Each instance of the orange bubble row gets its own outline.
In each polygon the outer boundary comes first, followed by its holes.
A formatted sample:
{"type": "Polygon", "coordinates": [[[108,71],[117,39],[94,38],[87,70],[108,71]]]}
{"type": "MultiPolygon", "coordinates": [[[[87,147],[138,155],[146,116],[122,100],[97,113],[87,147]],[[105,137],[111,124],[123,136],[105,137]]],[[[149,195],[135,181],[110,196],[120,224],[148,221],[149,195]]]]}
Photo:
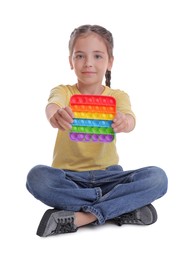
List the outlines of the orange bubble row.
{"type": "Polygon", "coordinates": [[[102,113],[111,113],[115,114],[115,107],[113,106],[106,106],[90,105],[71,105],[71,107],[74,113],[76,111],[82,112],[81,111],[85,112],[83,111],[85,111],[93,113],[93,112],[97,113],[95,112],[102,113]]]}

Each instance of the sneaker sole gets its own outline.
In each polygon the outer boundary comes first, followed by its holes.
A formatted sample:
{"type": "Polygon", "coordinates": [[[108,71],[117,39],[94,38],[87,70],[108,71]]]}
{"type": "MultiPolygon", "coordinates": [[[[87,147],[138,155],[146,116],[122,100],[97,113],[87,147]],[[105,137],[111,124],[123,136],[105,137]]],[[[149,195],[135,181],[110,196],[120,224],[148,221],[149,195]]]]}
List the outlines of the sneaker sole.
{"type": "Polygon", "coordinates": [[[36,233],[38,236],[43,237],[43,235],[45,231],[48,220],[50,217],[52,213],[59,211],[59,210],[52,209],[48,209],[44,214],[41,220],[36,233]]]}
{"type": "Polygon", "coordinates": [[[158,217],[157,212],[153,205],[152,204],[148,204],[150,205],[147,205],[149,209],[150,209],[153,214],[153,222],[151,224],[155,223],[156,222],[158,217]]]}

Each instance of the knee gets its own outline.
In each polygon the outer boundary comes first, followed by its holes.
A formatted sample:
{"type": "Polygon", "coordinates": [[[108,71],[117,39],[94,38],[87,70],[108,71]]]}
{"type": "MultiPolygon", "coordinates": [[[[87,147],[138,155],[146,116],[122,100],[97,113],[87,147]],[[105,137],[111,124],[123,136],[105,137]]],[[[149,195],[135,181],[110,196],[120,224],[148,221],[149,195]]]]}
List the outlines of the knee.
{"type": "Polygon", "coordinates": [[[150,168],[152,169],[151,170],[153,174],[153,178],[154,184],[156,184],[161,191],[163,196],[167,191],[168,187],[168,180],[167,176],[165,172],[162,168],[154,166],[150,168]]]}
{"type": "Polygon", "coordinates": [[[41,174],[43,167],[46,167],[42,165],[38,165],[34,167],[29,171],[29,172],[27,176],[26,185],[27,188],[31,193],[33,189],[34,190],[37,185],[42,182],[41,179],[41,174]]]}
{"type": "Polygon", "coordinates": [[[36,165],[38,166],[33,167],[29,172],[27,176],[27,182],[30,183],[36,181],[38,177],[40,170],[40,168],[43,166],[40,165],[36,165]]]}

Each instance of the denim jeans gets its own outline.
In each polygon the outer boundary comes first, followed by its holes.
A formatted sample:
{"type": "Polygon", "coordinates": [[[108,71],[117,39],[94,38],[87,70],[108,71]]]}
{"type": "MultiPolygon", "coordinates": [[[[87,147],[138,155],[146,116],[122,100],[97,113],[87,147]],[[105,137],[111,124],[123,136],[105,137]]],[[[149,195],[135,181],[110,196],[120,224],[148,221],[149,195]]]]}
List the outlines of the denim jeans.
{"type": "Polygon", "coordinates": [[[165,194],[167,190],[168,181],[165,172],[160,168],[154,166],[146,167],[140,169],[124,171],[120,165],[114,165],[109,167],[105,170],[96,170],[81,172],[77,172],[59,169],[42,165],[37,165],[29,171],[27,178],[27,188],[33,196],[47,205],[54,208],[77,212],[78,211],[93,213],[97,218],[97,224],[103,224],[108,220],[125,213],[129,212],[151,203],[165,194]]]}

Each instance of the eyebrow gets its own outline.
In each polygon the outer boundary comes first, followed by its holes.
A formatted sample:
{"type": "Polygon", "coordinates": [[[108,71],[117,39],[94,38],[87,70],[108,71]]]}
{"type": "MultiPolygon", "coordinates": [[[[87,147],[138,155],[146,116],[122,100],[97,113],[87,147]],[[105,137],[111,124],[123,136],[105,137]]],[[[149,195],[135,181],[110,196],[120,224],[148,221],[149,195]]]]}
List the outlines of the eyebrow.
{"type": "MultiPolygon", "coordinates": [[[[97,50],[93,51],[95,53],[100,53],[105,54],[105,52],[97,50]]],[[[77,51],[74,53],[86,53],[83,51],[77,51]]]]}

